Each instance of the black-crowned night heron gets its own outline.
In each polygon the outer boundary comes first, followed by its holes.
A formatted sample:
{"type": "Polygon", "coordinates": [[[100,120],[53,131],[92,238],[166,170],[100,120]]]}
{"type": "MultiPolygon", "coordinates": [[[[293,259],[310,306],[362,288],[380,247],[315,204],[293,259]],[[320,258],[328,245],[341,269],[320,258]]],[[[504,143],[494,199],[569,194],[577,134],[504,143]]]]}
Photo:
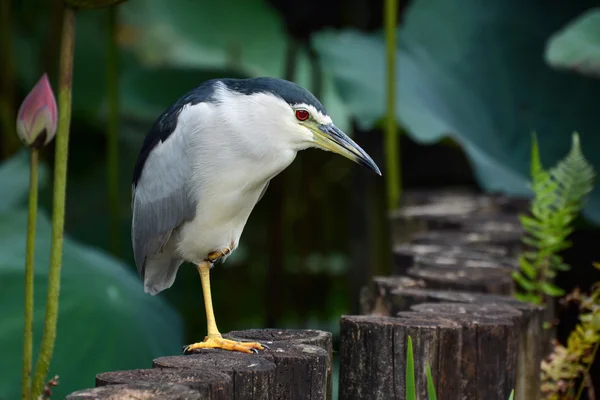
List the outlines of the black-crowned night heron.
{"type": "Polygon", "coordinates": [[[258,343],[235,342],[223,339],[216,325],[211,299],[209,271],[217,261],[224,261],[236,248],[249,215],[266,190],[270,180],[292,163],[298,151],[313,147],[334,152],[366,166],[381,174],[373,160],[353,141],[333,124],[325,109],[316,97],[295,83],[273,78],[252,78],[248,79],[218,79],[206,81],[183,96],[158,117],[144,141],[134,169],[132,193],[132,239],[135,261],[146,292],[155,295],[172,286],[180,265],[185,261],[195,264],[200,274],[206,311],[208,334],[203,341],[186,347],[186,352],[200,348],[218,348],[247,352],[264,348],[258,343]]]}

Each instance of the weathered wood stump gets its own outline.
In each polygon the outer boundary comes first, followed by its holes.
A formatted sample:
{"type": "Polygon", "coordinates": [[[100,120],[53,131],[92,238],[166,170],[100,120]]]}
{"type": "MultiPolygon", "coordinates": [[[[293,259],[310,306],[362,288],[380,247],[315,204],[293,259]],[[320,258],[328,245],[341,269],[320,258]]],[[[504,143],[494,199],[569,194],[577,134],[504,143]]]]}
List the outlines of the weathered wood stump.
{"type": "Polygon", "coordinates": [[[276,367],[276,380],[274,388],[274,399],[281,400],[298,400],[305,399],[322,400],[331,398],[330,387],[331,381],[328,381],[329,364],[329,354],[323,349],[316,346],[298,343],[274,342],[261,356],[275,363],[276,367]]]}
{"type": "Polygon", "coordinates": [[[395,246],[394,250],[394,263],[392,271],[392,275],[404,275],[408,269],[423,262],[434,263],[436,259],[440,263],[452,263],[456,265],[462,263],[468,264],[475,262],[491,264],[491,263],[512,268],[516,265],[516,257],[507,257],[508,252],[506,248],[498,246],[482,246],[478,248],[471,249],[458,246],[450,246],[427,244],[415,244],[406,243],[395,246]]]}
{"type": "Polygon", "coordinates": [[[65,398],[68,400],[135,400],[139,399],[150,400],[206,400],[207,398],[195,390],[185,385],[170,383],[152,383],[140,382],[135,383],[112,385],[80,390],[70,394],[65,398]]]}
{"type": "Polygon", "coordinates": [[[365,292],[362,303],[363,307],[361,311],[364,315],[396,316],[403,311],[411,310],[413,306],[424,303],[443,302],[478,304],[494,304],[512,307],[522,313],[519,330],[519,350],[517,356],[517,380],[515,388],[515,397],[534,400],[539,398],[539,388],[540,364],[543,357],[542,347],[544,307],[522,302],[510,296],[502,296],[486,294],[426,289],[402,277],[375,277],[369,290],[365,292]]]}
{"type": "Polygon", "coordinates": [[[475,268],[459,266],[453,266],[434,265],[410,268],[407,272],[407,276],[424,281],[427,287],[433,289],[444,289],[482,293],[505,294],[509,294],[513,293],[514,287],[514,283],[510,274],[510,270],[499,268],[475,268]]]}
{"type": "Polygon", "coordinates": [[[216,349],[206,349],[196,350],[193,354],[162,357],[153,360],[153,369],[142,369],[106,372],[96,375],[96,388],[117,387],[94,391],[84,391],[76,394],[94,396],[98,393],[106,393],[107,398],[115,398],[112,394],[132,387],[149,388],[148,384],[163,388],[162,383],[187,387],[203,399],[222,400],[268,399],[273,400],[317,400],[332,399],[332,333],[316,330],[262,329],[235,331],[222,336],[233,340],[248,341],[258,341],[265,345],[265,350],[252,354],[216,349]]]}
{"type": "Polygon", "coordinates": [[[405,241],[413,235],[433,230],[455,230],[487,232],[511,231],[515,232],[521,230],[517,214],[526,210],[528,204],[526,199],[471,193],[464,191],[456,192],[452,190],[440,192],[407,192],[404,196],[403,206],[389,214],[396,241],[405,241]]]}
{"type": "Polygon", "coordinates": [[[232,380],[227,374],[214,371],[209,369],[199,370],[155,369],[138,369],[130,370],[106,372],[96,375],[96,387],[110,385],[136,383],[144,382],[155,383],[175,383],[187,386],[201,394],[203,399],[218,400],[228,400],[232,398],[231,394],[232,380]]]}
{"type": "Polygon", "coordinates": [[[273,388],[275,384],[276,370],[276,365],[270,361],[252,354],[210,349],[201,349],[190,355],[161,357],[153,360],[153,368],[172,368],[198,370],[203,371],[207,369],[214,371],[226,373],[232,379],[232,399],[239,400],[252,400],[273,399],[273,388]]]}
{"type": "Polygon", "coordinates": [[[341,323],[340,374],[340,399],[370,398],[377,399],[405,398],[404,374],[407,336],[411,335],[414,345],[418,398],[427,398],[425,379],[425,364],[430,363],[439,398],[456,399],[506,399],[514,388],[517,398],[539,400],[540,341],[544,308],[519,302],[510,296],[515,289],[511,273],[518,268],[518,256],[524,247],[521,242],[523,230],[517,214],[527,210],[528,200],[468,193],[408,193],[403,207],[390,214],[394,231],[394,276],[374,278],[360,293],[361,317],[343,317],[341,323]]]}
{"type": "Polygon", "coordinates": [[[415,354],[415,366],[418,394],[419,398],[426,398],[425,364],[431,366],[437,393],[439,399],[507,399],[515,385],[518,344],[517,326],[522,313],[508,306],[461,304],[457,303],[419,304],[413,307],[415,311],[399,313],[397,317],[352,316],[342,318],[340,328],[341,339],[340,352],[340,399],[405,399],[405,380],[404,382],[407,336],[412,337],[415,354]]]}
{"type": "Polygon", "coordinates": [[[539,398],[540,376],[540,364],[543,357],[543,342],[544,332],[543,325],[545,309],[541,306],[522,302],[508,296],[501,296],[460,292],[405,289],[398,289],[390,291],[391,295],[402,297],[406,306],[411,307],[417,304],[427,302],[449,302],[479,304],[493,304],[509,306],[521,312],[522,316],[518,330],[519,336],[519,350],[517,356],[517,380],[515,388],[515,397],[534,400],[539,398]]]}
{"type": "MultiPolygon", "coordinates": [[[[344,317],[341,318],[340,369],[339,400],[368,399],[378,400],[405,399],[405,385],[407,336],[411,335],[416,353],[421,355],[415,357],[417,386],[420,390],[417,394],[418,398],[427,398],[422,389],[426,387],[423,367],[427,361],[431,364],[440,358],[433,348],[421,348],[418,341],[426,346],[431,342],[424,339],[427,337],[436,339],[435,347],[443,345],[449,355],[452,349],[451,344],[457,343],[462,327],[457,323],[445,318],[433,318],[428,315],[410,321],[399,318],[361,316],[344,317]],[[427,353],[427,360],[420,356],[427,353]]],[[[460,376],[456,367],[443,369],[447,375],[437,373],[438,391],[459,394],[457,388],[460,383],[460,376]]],[[[455,361],[457,354],[453,354],[455,361]]]]}
{"type": "MultiPolygon", "coordinates": [[[[309,347],[295,346],[286,348],[282,345],[306,345],[315,346],[323,350],[327,356],[325,360],[325,376],[326,380],[325,393],[327,400],[331,399],[333,383],[332,377],[333,363],[333,356],[332,333],[320,330],[264,329],[252,329],[241,331],[233,331],[223,336],[229,339],[241,341],[256,341],[271,347],[266,352],[260,354],[275,362],[278,367],[278,386],[282,392],[289,391],[289,395],[282,397],[291,399],[300,392],[286,389],[297,386],[296,379],[306,379],[306,373],[302,372],[303,368],[313,368],[314,372],[320,371],[320,364],[323,360],[322,353],[309,347]],[[296,366],[295,369],[288,369],[287,365],[291,363],[296,366]],[[312,352],[312,357],[307,355],[312,352]]],[[[308,385],[319,385],[319,378],[315,377],[308,385]]],[[[323,397],[303,397],[305,398],[321,398],[323,397]]],[[[311,389],[307,393],[317,390],[311,389]]]]}
{"type": "Polygon", "coordinates": [[[499,246],[493,247],[500,250],[492,252],[489,248],[478,249],[464,248],[457,246],[416,245],[404,244],[401,249],[396,249],[396,275],[404,275],[424,282],[426,287],[432,289],[449,289],[463,291],[502,294],[513,294],[514,285],[511,273],[518,268],[516,258],[498,254],[505,249],[499,246]]]}
{"type": "Polygon", "coordinates": [[[408,310],[411,304],[407,305],[405,299],[401,296],[397,296],[391,293],[399,288],[427,289],[424,281],[403,276],[375,276],[369,285],[365,286],[361,292],[360,307],[360,311],[361,315],[387,316],[395,316],[398,312],[408,310]]]}
{"type": "Polygon", "coordinates": [[[514,256],[518,255],[522,248],[520,233],[510,232],[478,232],[458,230],[441,230],[415,234],[410,238],[409,243],[414,244],[428,244],[450,246],[472,249],[484,249],[490,246],[505,248],[508,256],[514,256]]]}

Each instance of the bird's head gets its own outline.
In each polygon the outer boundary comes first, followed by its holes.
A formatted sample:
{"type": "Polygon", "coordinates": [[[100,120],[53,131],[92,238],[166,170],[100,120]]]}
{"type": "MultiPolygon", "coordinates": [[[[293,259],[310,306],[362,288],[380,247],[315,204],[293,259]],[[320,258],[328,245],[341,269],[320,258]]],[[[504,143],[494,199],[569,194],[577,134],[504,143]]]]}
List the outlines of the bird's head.
{"type": "Polygon", "coordinates": [[[220,81],[229,94],[234,94],[235,100],[225,101],[225,105],[233,115],[244,115],[243,121],[237,122],[260,128],[273,133],[264,140],[274,140],[297,149],[313,147],[339,154],[353,161],[370,168],[380,175],[382,175],[377,165],[365,151],[335,125],[323,106],[311,92],[294,83],[283,79],[262,77],[246,79],[228,79],[220,81]]]}

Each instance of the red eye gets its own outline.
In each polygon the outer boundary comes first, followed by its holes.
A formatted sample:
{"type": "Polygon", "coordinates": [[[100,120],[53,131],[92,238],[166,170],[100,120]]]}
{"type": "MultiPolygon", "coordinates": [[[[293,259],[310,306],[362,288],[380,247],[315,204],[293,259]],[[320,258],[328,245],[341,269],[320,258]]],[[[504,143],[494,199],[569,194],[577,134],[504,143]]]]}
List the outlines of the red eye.
{"type": "Polygon", "coordinates": [[[309,117],[309,112],[305,110],[296,110],[296,112],[295,114],[297,119],[301,121],[304,121],[308,119],[309,117]]]}

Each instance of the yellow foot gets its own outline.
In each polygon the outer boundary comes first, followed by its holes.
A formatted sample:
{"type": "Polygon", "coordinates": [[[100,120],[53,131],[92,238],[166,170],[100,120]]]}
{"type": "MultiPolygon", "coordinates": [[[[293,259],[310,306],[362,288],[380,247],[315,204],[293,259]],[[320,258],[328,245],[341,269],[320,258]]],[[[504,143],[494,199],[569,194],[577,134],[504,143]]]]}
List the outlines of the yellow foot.
{"type": "Polygon", "coordinates": [[[258,353],[258,350],[264,350],[264,346],[256,342],[242,342],[234,341],[220,337],[206,337],[204,341],[192,344],[185,347],[183,351],[185,355],[191,353],[196,349],[208,349],[213,348],[249,353],[258,353]]]}

